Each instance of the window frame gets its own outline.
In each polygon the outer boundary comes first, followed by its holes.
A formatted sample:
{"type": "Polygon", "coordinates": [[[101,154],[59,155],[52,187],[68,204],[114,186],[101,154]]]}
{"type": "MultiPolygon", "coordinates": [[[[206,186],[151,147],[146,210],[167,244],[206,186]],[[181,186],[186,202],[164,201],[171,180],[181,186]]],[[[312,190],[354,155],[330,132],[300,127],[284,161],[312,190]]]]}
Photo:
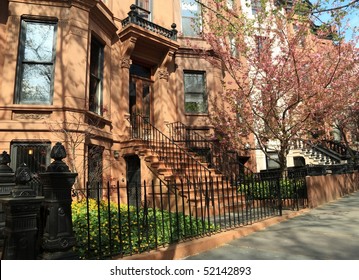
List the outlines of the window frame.
{"type": "Polygon", "coordinates": [[[201,36],[202,30],[202,10],[199,4],[193,0],[181,0],[180,4],[181,16],[181,28],[182,36],[187,37],[197,38],[201,36]],[[200,27],[198,32],[196,32],[196,30],[192,28],[192,32],[187,33],[186,31],[185,33],[183,22],[185,21],[182,19],[190,19],[190,20],[195,22],[199,20],[200,24],[200,27]],[[184,11],[188,11],[189,10],[184,10],[183,7],[184,1],[188,1],[187,2],[191,1],[194,3],[187,3],[190,5],[196,5],[197,8],[195,13],[191,12],[191,16],[185,16],[183,15],[184,11]]]}
{"type": "Polygon", "coordinates": [[[88,96],[89,100],[88,105],[88,110],[91,112],[101,116],[103,115],[104,96],[103,92],[104,68],[105,44],[95,36],[92,34],[90,44],[90,52],[89,75],[89,85],[88,89],[89,91],[88,96]],[[97,61],[97,74],[93,73],[93,64],[94,66],[93,57],[96,57],[97,61]],[[96,85],[96,90],[94,90],[93,85],[93,80],[96,80],[97,84],[96,85]],[[94,47],[98,48],[96,54],[93,55],[94,47]],[[94,98],[98,99],[96,103],[91,100],[94,98]]]}
{"type": "Polygon", "coordinates": [[[267,169],[268,170],[274,170],[280,168],[280,164],[278,162],[279,158],[278,151],[267,151],[266,159],[267,169]]]}
{"type": "Polygon", "coordinates": [[[239,58],[239,54],[237,40],[236,36],[234,34],[230,34],[228,37],[229,46],[231,57],[238,58],[239,58]]]}
{"type": "Polygon", "coordinates": [[[226,5],[229,10],[234,10],[234,6],[235,2],[234,0],[226,0],[226,5]]]}
{"type": "Polygon", "coordinates": [[[142,7],[141,3],[139,2],[142,0],[136,0],[136,6],[137,6],[141,9],[137,12],[139,12],[139,16],[140,16],[145,19],[151,22],[152,22],[152,12],[153,14],[152,0],[147,0],[148,2],[148,7],[142,7]]]}
{"type": "Polygon", "coordinates": [[[18,52],[16,72],[14,103],[16,104],[31,105],[53,105],[54,87],[54,82],[56,62],[57,31],[58,27],[58,19],[53,17],[45,18],[21,17],[20,24],[20,28],[18,44],[18,52]],[[26,61],[25,58],[27,28],[29,23],[53,25],[54,27],[53,33],[52,52],[52,56],[51,61],[40,61],[30,60],[26,61]],[[23,101],[23,86],[24,72],[25,65],[48,65],[52,66],[51,72],[51,76],[48,100],[48,102],[35,101],[29,102],[23,101]]]}
{"type": "Polygon", "coordinates": [[[262,11],[263,9],[262,5],[261,0],[250,0],[251,11],[253,16],[256,15],[262,11]]]}
{"type": "Polygon", "coordinates": [[[204,71],[188,70],[184,70],[183,72],[183,76],[184,96],[184,112],[189,115],[192,114],[208,114],[208,96],[207,89],[206,76],[206,72],[204,71]],[[186,92],[186,75],[201,75],[202,77],[202,87],[203,87],[201,92],[186,92]],[[187,94],[197,95],[201,95],[201,96],[203,100],[203,110],[188,110],[187,104],[186,99],[187,94]]]}

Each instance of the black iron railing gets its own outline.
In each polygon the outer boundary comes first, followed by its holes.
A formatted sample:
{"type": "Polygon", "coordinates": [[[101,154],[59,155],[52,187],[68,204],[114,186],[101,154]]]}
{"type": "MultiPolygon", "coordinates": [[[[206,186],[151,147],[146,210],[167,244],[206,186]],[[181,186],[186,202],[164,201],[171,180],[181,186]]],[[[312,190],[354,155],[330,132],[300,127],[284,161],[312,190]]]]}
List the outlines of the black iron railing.
{"type": "Polygon", "coordinates": [[[132,23],[163,36],[172,40],[177,40],[177,35],[178,31],[176,29],[176,25],[174,22],[171,26],[171,30],[165,28],[150,21],[145,19],[143,16],[144,13],[149,13],[149,12],[133,4],[133,5],[130,6],[130,12],[128,13],[128,17],[123,20],[122,21],[122,26],[125,27],[130,24],[132,23]]]}
{"type": "Polygon", "coordinates": [[[310,140],[296,139],[292,141],[292,147],[297,149],[301,149],[304,152],[309,156],[315,159],[324,164],[339,164],[342,159],[341,155],[336,152],[332,150],[322,146],[323,145],[316,143],[312,143],[310,140]]]}
{"type": "Polygon", "coordinates": [[[192,155],[182,148],[171,139],[164,134],[153,125],[150,122],[148,118],[140,115],[131,115],[128,120],[131,122],[131,139],[141,139],[146,145],[149,148],[158,155],[160,161],[163,161],[167,167],[171,169],[172,175],[167,181],[169,182],[177,179],[181,179],[185,180],[194,186],[196,180],[200,180],[203,182],[210,179],[212,175],[212,171],[204,164],[203,164],[192,155]]]}
{"type": "Polygon", "coordinates": [[[76,251],[83,259],[105,259],[114,256],[121,257],[141,253],[186,240],[252,224],[281,214],[283,209],[294,209],[300,207],[305,207],[306,195],[305,179],[295,176],[290,178],[286,176],[279,178],[276,173],[269,172],[265,174],[254,174],[243,181],[238,178],[230,180],[223,177],[217,177],[212,181],[197,181],[202,184],[205,191],[211,193],[215,203],[209,207],[198,193],[198,189],[182,180],[173,186],[179,191],[174,192],[161,182],[157,185],[153,182],[144,182],[135,188],[136,200],[131,206],[129,195],[133,186],[120,186],[119,181],[113,185],[109,183],[104,187],[88,184],[87,188],[83,193],[99,193],[94,200],[87,198],[73,202],[73,224],[77,240],[76,251]],[[104,193],[101,199],[100,192],[104,193]]]}
{"type": "Polygon", "coordinates": [[[170,131],[170,136],[173,140],[175,142],[183,145],[192,152],[194,152],[201,156],[203,161],[208,162],[210,166],[229,178],[234,176],[247,175],[252,173],[252,171],[242,163],[238,160],[238,156],[236,152],[230,151],[218,143],[210,140],[197,133],[192,129],[187,126],[181,122],[176,122],[174,123],[168,124],[170,131]]]}

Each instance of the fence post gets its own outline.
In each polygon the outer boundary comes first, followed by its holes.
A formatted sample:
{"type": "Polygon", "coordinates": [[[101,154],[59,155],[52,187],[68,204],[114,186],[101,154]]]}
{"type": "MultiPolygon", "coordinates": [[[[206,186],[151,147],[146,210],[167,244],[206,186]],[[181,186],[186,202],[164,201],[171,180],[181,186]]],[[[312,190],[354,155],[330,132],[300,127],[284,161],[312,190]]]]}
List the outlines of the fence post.
{"type": "MultiPolygon", "coordinates": [[[[7,165],[11,162],[9,155],[4,151],[0,156],[0,198],[7,197],[9,196],[11,191],[15,185],[15,175],[14,171],[7,165]]],[[[0,247],[4,247],[4,241],[5,221],[5,215],[3,205],[4,204],[0,203],[0,247]]]]}
{"type": "Polygon", "coordinates": [[[72,249],[75,244],[75,238],[73,230],[71,204],[72,202],[71,189],[75,181],[77,174],[70,172],[69,167],[62,161],[66,156],[66,151],[63,145],[59,142],[51,149],[51,158],[55,160],[48,166],[46,172],[39,174],[43,184],[44,204],[43,230],[42,245],[43,252],[40,258],[53,260],[58,259],[78,259],[78,256],[74,253],[72,249]]]}
{"type": "Polygon", "coordinates": [[[11,192],[9,197],[0,198],[0,202],[4,204],[5,216],[5,239],[2,259],[17,260],[36,259],[38,252],[39,218],[41,204],[44,198],[36,195],[35,191],[29,186],[27,184],[31,179],[31,173],[28,167],[24,163],[15,171],[15,185],[11,192]]]}

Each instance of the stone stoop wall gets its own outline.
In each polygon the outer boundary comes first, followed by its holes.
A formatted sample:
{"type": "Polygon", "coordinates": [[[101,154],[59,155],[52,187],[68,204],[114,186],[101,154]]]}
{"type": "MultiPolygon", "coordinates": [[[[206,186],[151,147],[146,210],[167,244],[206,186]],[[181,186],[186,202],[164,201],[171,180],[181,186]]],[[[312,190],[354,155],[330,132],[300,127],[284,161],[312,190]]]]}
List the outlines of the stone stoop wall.
{"type": "Polygon", "coordinates": [[[308,198],[308,205],[311,209],[321,205],[326,203],[337,199],[343,196],[354,192],[359,190],[359,172],[356,172],[348,174],[329,174],[321,176],[307,176],[306,179],[308,198]]]}

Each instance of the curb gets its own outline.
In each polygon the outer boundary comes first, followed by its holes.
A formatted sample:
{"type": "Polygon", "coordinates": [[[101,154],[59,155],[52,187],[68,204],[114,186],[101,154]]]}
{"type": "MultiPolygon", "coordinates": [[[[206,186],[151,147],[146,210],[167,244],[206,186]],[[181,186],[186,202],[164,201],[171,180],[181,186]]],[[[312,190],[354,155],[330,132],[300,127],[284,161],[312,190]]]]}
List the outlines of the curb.
{"type": "Polygon", "coordinates": [[[271,218],[249,225],[204,237],[188,241],[182,243],[172,244],[167,247],[131,256],[120,258],[112,258],[119,260],[178,260],[213,249],[230,242],[231,241],[243,237],[271,226],[306,213],[312,209],[307,208],[298,211],[286,213],[281,216],[271,218]]]}

